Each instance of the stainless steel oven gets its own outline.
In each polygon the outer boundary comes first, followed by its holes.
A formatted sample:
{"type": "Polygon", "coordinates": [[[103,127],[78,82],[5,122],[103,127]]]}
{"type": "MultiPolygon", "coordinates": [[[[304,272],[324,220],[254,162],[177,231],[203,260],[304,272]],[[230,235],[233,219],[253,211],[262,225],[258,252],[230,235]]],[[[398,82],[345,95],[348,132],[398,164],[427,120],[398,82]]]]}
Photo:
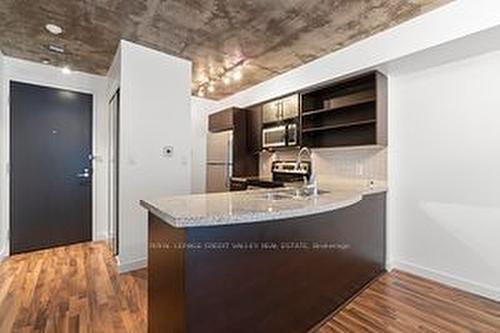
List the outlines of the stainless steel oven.
{"type": "Polygon", "coordinates": [[[293,122],[288,123],[271,127],[263,128],[262,133],[262,148],[274,148],[281,147],[294,146],[298,144],[298,137],[297,124],[293,122]]]}

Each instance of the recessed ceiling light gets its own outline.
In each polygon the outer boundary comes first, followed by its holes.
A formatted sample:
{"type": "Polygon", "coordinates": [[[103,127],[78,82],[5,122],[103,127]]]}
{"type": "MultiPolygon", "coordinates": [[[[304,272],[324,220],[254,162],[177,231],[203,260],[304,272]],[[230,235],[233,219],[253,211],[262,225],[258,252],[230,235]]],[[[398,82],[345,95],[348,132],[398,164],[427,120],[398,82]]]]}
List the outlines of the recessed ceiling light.
{"type": "Polygon", "coordinates": [[[58,35],[62,33],[63,31],[63,29],[59,26],[58,25],[49,23],[45,25],[46,30],[55,35],[58,35]]]}
{"type": "Polygon", "coordinates": [[[233,79],[237,81],[239,81],[242,77],[242,73],[240,69],[238,69],[234,71],[233,74],[233,79]]]}
{"type": "Polygon", "coordinates": [[[215,88],[213,82],[210,82],[208,85],[208,91],[210,92],[214,92],[215,88]]]}
{"type": "Polygon", "coordinates": [[[44,64],[49,64],[50,62],[51,61],[47,59],[43,59],[42,62],[44,64]]]}
{"type": "Polygon", "coordinates": [[[224,81],[222,82],[226,85],[230,84],[231,80],[229,76],[227,75],[225,75],[222,80],[224,81]]]}
{"type": "Polygon", "coordinates": [[[72,71],[71,70],[69,67],[70,66],[65,66],[63,67],[62,67],[61,71],[63,72],[61,73],[68,75],[66,74],[71,74],[72,71]]]}

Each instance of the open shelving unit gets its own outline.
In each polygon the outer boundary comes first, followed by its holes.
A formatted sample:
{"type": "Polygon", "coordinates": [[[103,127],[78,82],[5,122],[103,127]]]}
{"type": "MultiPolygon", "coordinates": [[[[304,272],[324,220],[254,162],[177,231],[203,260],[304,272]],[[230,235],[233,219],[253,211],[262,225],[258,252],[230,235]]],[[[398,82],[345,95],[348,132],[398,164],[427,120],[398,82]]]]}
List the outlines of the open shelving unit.
{"type": "Polygon", "coordinates": [[[304,133],[321,131],[337,129],[346,128],[354,126],[358,126],[372,124],[376,123],[376,119],[366,119],[368,120],[353,121],[353,122],[337,124],[328,125],[316,127],[306,128],[301,131],[304,133]]]}
{"type": "Polygon", "coordinates": [[[360,76],[331,83],[312,89],[301,94],[301,135],[302,145],[313,148],[373,145],[387,145],[387,78],[379,72],[371,72],[360,76]]]}

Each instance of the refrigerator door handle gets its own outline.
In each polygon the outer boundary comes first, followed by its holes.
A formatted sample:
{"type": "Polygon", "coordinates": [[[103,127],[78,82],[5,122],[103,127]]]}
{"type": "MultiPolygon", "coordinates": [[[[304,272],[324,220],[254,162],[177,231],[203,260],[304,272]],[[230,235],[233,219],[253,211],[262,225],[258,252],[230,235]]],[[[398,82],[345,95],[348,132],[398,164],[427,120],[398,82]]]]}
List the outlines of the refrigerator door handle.
{"type": "Polygon", "coordinates": [[[225,163],[224,170],[224,185],[226,190],[229,189],[229,162],[226,161],[225,163]]]}
{"type": "Polygon", "coordinates": [[[231,186],[232,172],[232,166],[229,162],[227,165],[226,172],[227,176],[226,181],[226,186],[229,190],[231,186]]]}
{"type": "Polygon", "coordinates": [[[225,169],[225,184],[227,189],[230,189],[232,174],[232,136],[229,136],[228,140],[227,141],[227,155],[225,169]]]}
{"type": "Polygon", "coordinates": [[[227,145],[228,145],[227,154],[227,162],[230,164],[234,163],[233,162],[233,134],[231,130],[228,140],[227,145]]]}

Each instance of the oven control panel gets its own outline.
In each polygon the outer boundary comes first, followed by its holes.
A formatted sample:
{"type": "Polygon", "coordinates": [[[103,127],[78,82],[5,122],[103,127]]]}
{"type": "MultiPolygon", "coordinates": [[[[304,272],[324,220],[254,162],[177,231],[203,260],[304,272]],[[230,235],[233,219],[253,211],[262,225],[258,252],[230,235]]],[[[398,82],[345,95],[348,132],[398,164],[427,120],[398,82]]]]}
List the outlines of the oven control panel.
{"type": "Polygon", "coordinates": [[[273,179],[288,182],[302,181],[304,177],[309,177],[311,169],[311,162],[307,161],[301,162],[297,165],[297,161],[274,161],[272,167],[273,179]]]}

